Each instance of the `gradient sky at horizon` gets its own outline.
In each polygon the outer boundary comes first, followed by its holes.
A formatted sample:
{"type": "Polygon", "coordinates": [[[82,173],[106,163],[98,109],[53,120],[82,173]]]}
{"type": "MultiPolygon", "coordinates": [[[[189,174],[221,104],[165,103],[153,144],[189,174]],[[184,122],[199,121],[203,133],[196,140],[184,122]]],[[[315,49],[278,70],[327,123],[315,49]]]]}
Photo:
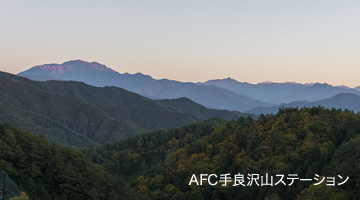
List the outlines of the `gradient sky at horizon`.
{"type": "Polygon", "coordinates": [[[126,72],[133,73],[140,72],[158,79],[165,78],[182,81],[198,82],[213,79],[231,77],[239,81],[254,83],[266,81],[282,82],[293,81],[302,83],[317,82],[354,87],[360,85],[360,1],[350,0],[339,1],[327,0],[312,1],[266,0],[245,1],[191,0],[172,1],[166,0],[99,1],[83,0],[41,1],[37,0],[29,1],[24,0],[10,1],[0,1],[0,71],[17,73],[36,65],[51,63],[62,63],[69,60],[79,59],[91,62],[96,61],[122,73],[126,72]]]}

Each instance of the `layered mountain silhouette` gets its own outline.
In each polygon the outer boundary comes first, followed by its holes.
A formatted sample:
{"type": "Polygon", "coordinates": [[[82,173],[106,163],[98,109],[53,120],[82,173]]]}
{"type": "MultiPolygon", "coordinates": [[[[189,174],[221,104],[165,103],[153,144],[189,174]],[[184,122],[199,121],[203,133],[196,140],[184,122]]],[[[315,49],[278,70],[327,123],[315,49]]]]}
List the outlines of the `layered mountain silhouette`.
{"type": "Polygon", "coordinates": [[[197,84],[204,85],[212,85],[222,87],[227,89],[235,93],[245,95],[252,98],[258,99],[262,101],[271,103],[275,104],[288,103],[295,101],[315,101],[332,97],[335,95],[342,93],[351,93],[355,94],[360,95],[359,87],[353,89],[346,87],[336,87],[326,84],[314,83],[316,84],[301,84],[292,82],[280,83],[275,83],[267,82],[256,84],[252,84],[244,82],[239,82],[230,78],[224,79],[210,80],[206,82],[197,84]]]}
{"type": "Polygon", "coordinates": [[[277,106],[270,107],[264,108],[266,107],[261,107],[249,110],[246,112],[257,114],[273,114],[277,113],[280,108],[297,107],[301,108],[302,107],[306,107],[321,106],[327,108],[332,108],[353,110],[355,112],[360,112],[360,96],[355,94],[349,93],[341,93],[341,94],[334,95],[336,96],[330,98],[312,102],[304,101],[297,101],[285,104],[281,104],[277,106]]]}
{"type": "MultiPolygon", "coordinates": [[[[84,83],[71,81],[45,81],[47,82],[33,81],[22,77],[0,72],[0,122],[9,122],[15,125],[23,128],[43,135],[51,141],[55,141],[62,144],[84,147],[90,147],[116,140],[129,137],[136,134],[148,131],[170,128],[200,121],[211,118],[235,119],[244,115],[235,111],[217,110],[209,109],[185,98],[170,100],[152,100],[139,95],[114,86],[101,88],[88,85],[84,83]]],[[[108,69],[96,68],[101,73],[108,73],[108,69]]]]}
{"type": "Polygon", "coordinates": [[[35,80],[49,80],[49,77],[59,80],[71,80],[83,82],[90,85],[103,87],[104,86],[116,86],[139,94],[146,97],[154,99],[171,99],[185,97],[190,99],[193,101],[209,108],[242,111],[261,106],[270,106],[274,104],[266,103],[240,94],[236,94],[229,90],[221,87],[210,85],[200,85],[192,83],[186,83],[164,79],[158,80],[154,79],[150,76],[139,73],[135,74],[129,74],[127,73],[121,74],[101,64],[94,62],[87,62],[79,60],[75,60],[73,61],[69,61],[62,64],[49,64],[36,66],[18,74],[19,75],[35,80]]]}
{"type": "MultiPolygon", "coordinates": [[[[293,82],[278,83],[266,82],[255,84],[240,82],[231,78],[211,80],[201,83],[187,83],[165,79],[158,80],[154,79],[150,76],[139,73],[135,74],[126,73],[122,74],[96,62],[87,62],[79,60],[74,60],[59,64],[49,64],[36,66],[18,74],[31,79],[43,81],[50,80],[70,80],[83,82],[87,84],[100,87],[109,86],[116,86],[155,100],[166,99],[173,99],[185,97],[208,108],[234,110],[244,112],[251,112],[257,114],[262,113],[275,113],[277,109],[283,106],[297,106],[301,107],[315,105],[321,105],[327,107],[326,101],[340,94],[351,94],[360,95],[360,86],[355,88],[351,88],[344,86],[334,86],[324,83],[319,83],[301,84],[293,82]]],[[[331,107],[340,108],[356,109],[357,106],[347,105],[340,101],[332,103],[331,107]]],[[[181,102],[185,104],[189,100],[180,99],[181,102]]]]}

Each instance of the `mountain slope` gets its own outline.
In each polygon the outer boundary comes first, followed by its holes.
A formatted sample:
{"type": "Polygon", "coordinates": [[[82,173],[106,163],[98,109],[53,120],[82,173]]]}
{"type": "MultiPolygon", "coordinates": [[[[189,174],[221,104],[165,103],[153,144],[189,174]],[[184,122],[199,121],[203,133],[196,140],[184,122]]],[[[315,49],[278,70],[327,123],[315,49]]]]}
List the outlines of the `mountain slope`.
{"type": "Polygon", "coordinates": [[[200,104],[210,108],[232,110],[242,111],[246,110],[251,107],[252,108],[256,107],[256,105],[269,106],[271,105],[243,95],[236,94],[228,90],[215,86],[210,86],[196,85],[193,83],[185,83],[163,79],[161,80],[155,81],[135,90],[135,92],[139,93],[154,99],[171,99],[175,98],[186,97],[200,104]]]}
{"type": "Polygon", "coordinates": [[[203,86],[192,83],[186,83],[164,79],[156,80],[149,76],[139,73],[131,75],[127,73],[121,74],[105,66],[95,62],[90,63],[79,60],[72,61],[69,61],[62,64],[51,64],[35,66],[18,74],[18,75],[38,80],[44,80],[44,78],[40,79],[36,77],[52,77],[55,79],[80,81],[95,86],[115,86],[123,88],[130,91],[135,92],[143,96],[154,99],[164,99],[185,97],[190,99],[193,101],[209,108],[243,111],[260,106],[269,106],[273,105],[242,95],[236,94],[224,88],[213,86],[203,86]]]}
{"type": "Polygon", "coordinates": [[[218,118],[227,119],[227,120],[236,119],[233,117],[241,116],[245,117],[246,116],[251,116],[255,118],[257,117],[255,115],[239,113],[240,114],[238,115],[234,115],[234,112],[237,113],[236,111],[230,112],[224,112],[224,110],[221,110],[209,109],[205,107],[195,103],[189,99],[185,98],[180,98],[178,99],[172,99],[156,100],[163,104],[168,106],[178,112],[191,113],[196,117],[200,119],[218,118]]]}
{"type": "Polygon", "coordinates": [[[112,86],[113,87],[105,87],[101,88],[97,87],[90,87],[84,83],[71,81],[69,82],[47,81],[45,82],[37,82],[37,87],[40,87],[46,91],[58,94],[74,96],[77,98],[94,103],[104,105],[115,106],[124,108],[125,107],[139,107],[147,109],[150,108],[160,110],[169,110],[184,113],[190,113],[198,119],[201,120],[212,118],[217,118],[219,117],[228,120],[242,116],[246,116],[249,114],[243,114],[236,111],[219,110],[209,109],[192,101],[192,100],[185,98],[157,100],[152,100],[141,96],[135,93],[129,92],[123,89],[112,86]]]}
{"type": "Polygon", "coordinates": [[[288,108],[289,107],[305,107],[322,106],[326,108],[338,108],[352,110],[355,112],[359,112],[360,110],[360,96],[355,94],[349,93],[342,93],[334,96],[330,98],[313,102],[301,101],[292,102],[287,104],[283,104],[276,106],[270,107],[264,108],[266,107],[261,107],[249,110],[247,112],[255,114],[265,114],[276,113],[282,107],[288,108]]]}
{"type": "Polygon", "coordinates": [[[212,117],[225,117],[228,119],[240,117],[241,113],[236,112],[210,110],[193,102],[189,104],[196,109],[192,115],[192,109],[182,110],[160,102],[151,100],[134,93],[129,92],[120,88],[112,87],[99,88],[91,86],[78,82],[59,81],[39,82],[1,72],[0,77],[0,121],[10,122],[17,126],[36,132],[43,135],[51,141],[56,141],[64,144],[78,146],[93,146],[111,141],[129,137],[142,132],[179,126],[195,122],[212,117]],[[203,109],[205,114],[199,115],[198,109],[203,109]]]}

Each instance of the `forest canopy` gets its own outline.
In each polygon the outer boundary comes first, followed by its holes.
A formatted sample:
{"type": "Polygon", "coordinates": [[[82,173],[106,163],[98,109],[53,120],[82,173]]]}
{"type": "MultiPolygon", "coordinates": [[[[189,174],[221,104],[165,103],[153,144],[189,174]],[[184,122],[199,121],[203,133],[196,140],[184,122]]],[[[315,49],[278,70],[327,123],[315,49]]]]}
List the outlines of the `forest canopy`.
{"type": "Polygon", "coordinates": [[[0,168],[6,167],[10,176],[31,199],[228,199],[319,199],[320,195],[322,199],[360,199],[360,115],[347,110],[327,109],[320,107],[311,108],[292,108],[280,109],[276,115],[262,115],[256,120],[250,117],[229,121],[215,119],[177,128],[163,130],[139,135],[95,148],[79,149],[64,147],[47,142],[43,137],[24,132],[7,124],[0,124],[0,168]],[[192,174],[240,174],[252,173],[263,174],[295,174],[299,177],[313,179],[317,174],[321,177],[350,177],[343,185],[327,186],[325,182],[315,187],[314,182],[304,182],[296,181],[290,186],[279,185],[275,186],[223,187],[221,185],[213,186],[206,183],[200,186],[188,184],[192,174]]]}
{"type": "Polygon", "coordinates": [[[309,199],[323,194],[325,199],[359,199],[360,173],[360,116],[350,111],[344,111],[319,107],[298,109],[294,108],[280,109],[276,115],[261,115],[256,121],[249,117],[224,123],[211,129],[204,129],[210,127],[197,125],[189,129],[174,129],[142,135],[116,143],[110,144],[88,151],[87,155],[96,163],[102,164],[109,172],[118,174],[130,182],[132,186],[143,192],[150,199],[292,199],[298,198],[309,199]],[[314,186],[315,180],[311,182],[304,182],[296,181],[292,186],[271,186],[231,187],[212,186],[206,183],[201,186],[189,185],[192,174],[225,174],[228,173],[235,174],[239,173],[246,174],[250,173],[263,174],[267,173],[274,176],[278,174],[297,174],[299,178],[314,179],[317,175],[325,177],[334,177],[339,175],[345,179],[349,175],[349,180],[341,186],[326,186],[326,181],[318,186],[314,186]]]}

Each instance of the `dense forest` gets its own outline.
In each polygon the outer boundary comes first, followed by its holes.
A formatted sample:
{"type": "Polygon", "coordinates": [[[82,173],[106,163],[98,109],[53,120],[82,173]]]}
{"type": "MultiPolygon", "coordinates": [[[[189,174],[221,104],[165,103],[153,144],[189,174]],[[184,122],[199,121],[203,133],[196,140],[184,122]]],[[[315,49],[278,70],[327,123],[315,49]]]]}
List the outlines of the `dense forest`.
{"type": "Polygon", "coordinates": [[[144,193],[149,199],[297,199],[360,199],[360,115],[349,111],[331,110],[319,107],[297,109],[293,108],[282,109],[275,115],[261,116],[256,121],[249,117],[226,123],[216,128],[215,121],[209,122],[212,126],[197,125],[140,135],[136,137],[87,151],[87,155],[96,163],[102,164],[110,173],[117,174],[124,177],[131,185],[144,193]],[[327,181],[314,187],[315,180],[308,182],[295,181],[292,185],[234,187],[230,186],[224,187],[220,185],[212,186],[206,182],[201,186],[189,185],[192,174],[227,174],[235,174],[239,173],[247,175],[249,173],[265,175],[267,173],[272,175],[281,174],[295,174],[302,179],[314,179],[317,175],[325,177],[336,177],[340,183],[339,174],[342,178],[349,176],[349,180],[344,185],[327,186],[327,181]]]}
{"type": "Polygon", "coordinates": [[[110,200],[119,199],[135,199],[134,194],[121,177],[108,174],[102,166],[93,163],[78,149],[60,146],[56,143],[52,145],[42,136],[36,136],[16,128],[8,124],[0,124],[0,169],[6,168],[9,175],[18,186],[20,190],[26,192],[32,200],[63,200],[72,199],[70,200],[96,199],[101,200],[106,199],[110,200]]]}
{"type": "Polygon", "coordinates": [[[43,137],[35,136],[5,124],[1,125],[1,138],[0,167],[6,167],[11,177],[31,199],[196,199],[360,199],[360,115],[347,110],[327,109],[320,107],[298,109],[294,108],[280,109],[276,115],[262,115],[256,120],[250,117],[229,121],[215,119],[177,128],[163,130],[139,135],[95,148],[91,148],[80,150],[48,143],[43,137]],[[215,174],[219,175],[229,173],[233,178],[236,173],[244,174],[246,179],[248,174],[272,175],[283,174],[287,176],[294,173],[300,178],[313,180],[308,182],[296,180],[292,185],[260,186],[233,186],[233,181],[226,186],[219,184],[214,186],[205,181],[201,185],[189,184],[193,174],[215,174]],[[327,185],[332,177],[336,178],[335,186],[327,185]],[[326,180],[317,186],[316,177],[326,180]],[[345,184],[338,185],[341,181],[345,184]]]}

